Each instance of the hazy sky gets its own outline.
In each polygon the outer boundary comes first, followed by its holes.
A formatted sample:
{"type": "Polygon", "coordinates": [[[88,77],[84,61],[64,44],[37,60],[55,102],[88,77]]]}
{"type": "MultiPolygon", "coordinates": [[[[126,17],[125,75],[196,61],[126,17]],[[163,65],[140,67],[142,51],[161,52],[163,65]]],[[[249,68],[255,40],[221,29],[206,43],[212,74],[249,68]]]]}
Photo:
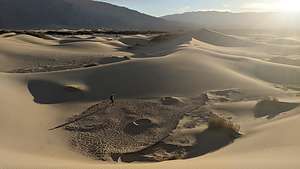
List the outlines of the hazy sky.
{"type": "Polygon", "coordinates": [[[110,3],[115,4],[137,10],[144,13],[156,16],[160,16],[168,14],[188,12],[188,11],[211,10],[217,10],[237,12],[250,11],[300,11],[300,0],[99,0],[104,1],[110,3]]]}

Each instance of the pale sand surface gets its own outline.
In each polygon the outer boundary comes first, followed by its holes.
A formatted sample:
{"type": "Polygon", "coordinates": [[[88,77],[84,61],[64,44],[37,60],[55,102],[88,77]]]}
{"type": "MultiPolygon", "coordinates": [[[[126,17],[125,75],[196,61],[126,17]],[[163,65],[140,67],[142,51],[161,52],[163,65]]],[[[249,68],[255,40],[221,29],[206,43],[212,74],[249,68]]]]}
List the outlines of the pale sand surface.
{"type": "MultiPolygon", "coordinates": [[[[1,95],[0,131],[2,135],[0,141],[0,168],[143,168],[147,169],[158,168],[184,168],[188,169],[197,168],[264,168],[269,169],[300,168],[299,156],[300,152],[300,118],[299,111],[300,67],[294,64],[271,62],[276,57],[291,59],[299,55],[300,47],[295,40],[291,42],[285,39],[279,42],[279,37],[258,41],[248,36],[241,37],[205,30],[196,32],[166,35],[127,35],[108,37],[103,35],[71,37],[53,37],[51,41],[27,35],[0,35],[0,91],[1,95]],[[178,146],[192,155],[180,160],[152,163],[136,160],[136,163],[122,163],[100,161],[89,157],[70,146],[70,132],[63,129],[48,131],[48,129],[63,123],[72,116],[81,114],[89,107],[108,97],[115,92],[118,99],[129,99],[130,104],[136,105],[133,99],[139,99],[145,102],[159,102],[161,97],[168,96],[180,97],[186,106],[195,106],[200,108],[187,113],[180,119],[169,117],[149,111],[147,116],[139,115],[161,125],[161,129],[167,128],[171,135],[162,142],[178,146]],[[205,130],[207,124],[205,117],[209,111],[229,118],[241,126],[242,136],[227,143],[223,142],[227,137],[222,133],[205,130]],[[186,150],[182,144],[192,144],[194,138],[200,138],[193,147],[196,151],[186,150]],[[171,132],[164,120],[177,124],[177,128],[171,132]],[[85,67],[82,63],[92,56],[94,60],[84,64],[91,64],[96,60],[97,64],[85,67]],[[279,99],[279,101],[261,102],[269,96],[279,99]],[[26,69],[26,73],[6,73],[18,69],[26,69]],[[208,102],[203,104],[202,92],[208,96],[208,102]],[[69,66],[61,68],[54,68],[59,62],[69,66]],[[130,59],[111,60],[112,57],[125,57],[130,59]],[[99,58],[109,58],[107,62],[100,62],[99,58]],[[42,71],[37,71],[31,67],[43,67],[42,71]],[[185,143],[180,142],[180,139],[187,139],[185,143]]],[[[169,109],[176,109],[175,113],[182,112],[182,106],[176,106],[169,109]]],[[[126,114],[122,117],[112,113],[112,119],[127,118],[126,114]]],[[[126,133],[120,136],[129,137],[126,133]]]]}

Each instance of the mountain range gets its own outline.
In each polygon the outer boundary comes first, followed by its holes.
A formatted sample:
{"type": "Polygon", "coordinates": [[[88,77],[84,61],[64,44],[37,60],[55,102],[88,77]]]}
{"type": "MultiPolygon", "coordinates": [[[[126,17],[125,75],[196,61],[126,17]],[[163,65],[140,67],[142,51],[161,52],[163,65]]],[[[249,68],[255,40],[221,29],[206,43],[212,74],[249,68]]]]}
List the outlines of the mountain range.
{"type": "Polygon", "coordinates": [[[300,29],[300,23],[298,19],[300,15],[289,15],[285,14],[268,12],[262,13],[249,12],[243,13],[208,11],[189,12],[180,14],[169,15],[161,17],[156,17],[141,13],[137,11],[103,2],[88,0],[0,0],[0,29],[60,29],[64,28],[69,29],[94,29],[101,28],[117,30],[157,30],[161,31],[166,30],[170,31],[175,30],[204,28],[223,29],[300,29]]]}
{"type": "Polygon", "coordinates": [[[151,16],[123,7],[118,6],[103,2],[87,0],[0,0],[0,29],[46,29],[69,28],[73,29],[84,28],[102,28],[126,30],[134,29],[143,30],[158,30],[171,28],[175,25],[163,19],[151,16]]]}

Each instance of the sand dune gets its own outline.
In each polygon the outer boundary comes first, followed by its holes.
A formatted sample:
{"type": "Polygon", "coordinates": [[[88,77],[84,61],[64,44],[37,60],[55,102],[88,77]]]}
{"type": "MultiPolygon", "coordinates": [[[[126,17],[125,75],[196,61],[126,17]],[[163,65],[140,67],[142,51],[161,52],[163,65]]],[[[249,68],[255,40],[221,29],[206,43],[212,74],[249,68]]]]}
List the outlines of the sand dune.
{"type": "Polygon", "coordinates": [[[196,39],[197,39],[204,42],[212,44],[217,46],[234,47],[252,46],[256,44],[246,39],[242,39],[238,37],[235,37],[231,35],[228,35],[217,32],[211,31],[206,29],[202,29],[202,30],[194,32],[192,36],[196,39]]]}
{"type": "Polygon", "coordinates": [[[285,38],[280,38],[282,39],[279,38],[277,39],[273,39],[275,40],[270,41],[270,43],[278,44],[287,45],[298,45],[299,47],[300,41],[296,40],[297,39],[285,38]]]}
{"type": "MultiPolygon", "coordinates": [[[[298,157],[300,153],[298,132],[300,116],[298,112],[300,103],[298,87],[300,86],[300,66],[271,62],[275,55],[268,50],[255,50],[267,47],[275,51],[285,47],[280,44],[272,45],[246,37],[229,35],[207,30],[196,32],[185,32],[172,34],[120,35],[104,35],[70,37],[58,36],[50,40],[27,35],[1,35],[0,40],[0,91],[4,97],[0,97],[2,112],[0,116],[0,129],[2,136],[0,143],[0,166],[4,168],[147,168],[230,168],[259,168],[263,164],[264,168],[299,168],[298,157]],[[215,114],[241,127],[241,135],[236,135],[225,129],[209,129],[209,121],[215,114]],[[86,115],[89,111],[95,114],[50,132],[48,129],[86,115]],[[117,93],[117,103],[111,107],[106,99],[113,93],[117,93]],[[7,73],[15,69],[24,70],[17,73],[7,73]],[[161,163],[146,163],[152,161],[166,161],[161,163]],[[128,164],[124,162],[139,162],[136,164],[128,164]],[[124,163],[112,164],[119,161],[124,163]],[[94,158],[108,161],[99,161],[94,158]]],[[[296,55],[299,47],[293,44],[289,53],[296,55]]]]}
{"type": "Polygon", "coordinates": [[[99,39],[91,40],[73,39],[67,38],[65,39],[51,40],[39,38],[28,35],[17,35],[11,37],[5,38],[1,38],[0,42],[1,46],[1,51],[0,55],[1,62],[5,63],[7,64],[1,64],[0,70],[6,72],[14,71],[16,69],[27,69],[31,67],[44,67],[53,65],[64,66],[69,67],[73,65],[77,65],[81,62],[88,64],[94,63],[104,58],[109,58],[115,56],[121,57],[130,55],[129,53],[118,51],[119,46],[113,46],[109,44],[102,43],[99,39]],[[11,46],[15,46],[18,50],[11,49],[11,46]]]}

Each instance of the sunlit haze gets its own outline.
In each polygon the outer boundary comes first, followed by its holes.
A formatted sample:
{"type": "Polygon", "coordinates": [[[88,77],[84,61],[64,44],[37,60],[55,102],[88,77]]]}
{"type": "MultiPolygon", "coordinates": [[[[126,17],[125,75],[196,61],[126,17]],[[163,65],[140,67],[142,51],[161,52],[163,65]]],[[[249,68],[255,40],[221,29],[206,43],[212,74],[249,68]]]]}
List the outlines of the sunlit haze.
{"type": "Polygon", "coordinates": [[[156,0],[149,1],[145,0],[103,0],[103,1],[114,4],[131,8],[142,12],[148,14],[156,16],[160,16],[169,14],[189,12],[192,11],[209,10],[220,11],[243,12],[282,12],[289,13],[300,12],[300,0],[254,0],[250,1],[240,0],[211,0],[207,1],[201,0],[179,0],[181,1],[167,0],[164,1],[156,0]]]}
{"type": "Polygon", "coordinates": [[[300,10],[300,1],[298,0],[282,0],[282,1],[278,3],[277,8],[279,11],[288,12],[299,12],[300,10]]]}

